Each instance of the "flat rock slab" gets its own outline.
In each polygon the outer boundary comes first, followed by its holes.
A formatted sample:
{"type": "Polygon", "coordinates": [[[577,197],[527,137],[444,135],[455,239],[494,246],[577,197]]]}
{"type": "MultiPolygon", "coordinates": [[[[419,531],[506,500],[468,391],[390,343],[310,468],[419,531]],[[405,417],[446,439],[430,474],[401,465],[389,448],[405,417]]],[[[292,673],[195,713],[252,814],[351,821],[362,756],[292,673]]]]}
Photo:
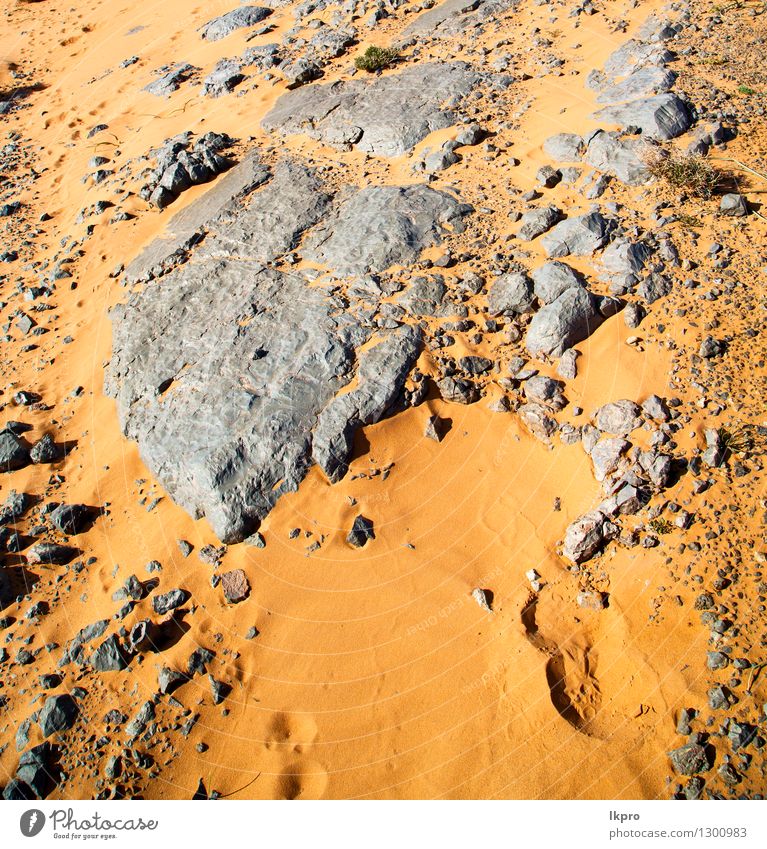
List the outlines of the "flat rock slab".
{"type": "Polygon", "coordinates": [[[261,123],[264,128],[288,135],[303,134],[337,148],[353,147],[379,156],[396,157],[410,150],[431,132],[453,125],[457,121],[456,106],[481,82],[482,76],[464,62],[422,64],[366,81],[361,79],[305,86],[282,95],[261,123]]]}
{"type": "Polygon", "coordinates": [[[342,274],[359,273],[417,260],[423,248],[438,241],[444,232],[460,229],[468,207],[451,196],[422,186],[386,186],[344,191],[335,199],[311,170],[292,160],[276,165],[271,180],[250,168],[227,189],[213,188],[214,201],[206,195],[186,209],[180,228],[189,241],[181,264],[174,266],[166,238],[144,251],[151,259],[142,269],[160,261],[166,274],[150,281],[113,310],[113,352],[104,387],[116,400],[123,433],[138,443],[142,457],[176,502],[197,518],[205,516],[222,542],[238,542],[250,535],[283,493],[296,490],[312,463],[317,462],[332,481],[346,472],[356,430],[400,408],[406,378],[421,351],[421,330],[404,324],[381,330],[371,339],[372,326],[360,322],[346,302],[298,272],[289,273],[266,266],[294,249],[342,274]],[[341,392],[354,379],[354,389],[341,392]]]}
{"type": "Polygon", "coordinates": [[[324,265],[338,274],[360,274],[383,271],[395,264],[407,264],[418,259],[423,249],[438,243],[446,232],[461,232],[464,228],[463,218],[472,209],[446,193],[433,190],[423,185],[403,187],[379,186],[365,188],[355,192],[336,206],[332,215],[312,234],[302,252],[305,259],[324,265]]]}
{"type": "Polygon", "coordinates": [[[200,238],[206,224],[223,213],[227,206],[238,200],[269,179],[270,171],[259,162],[257,155],[251,154],[215,182],[210,189],[197,201],[177,213],[170,219],[164,235],[151,243],[127,266],[125,274],[129,282],[149,279],[161,273],[187,254],[189,250],[200,238]]]}

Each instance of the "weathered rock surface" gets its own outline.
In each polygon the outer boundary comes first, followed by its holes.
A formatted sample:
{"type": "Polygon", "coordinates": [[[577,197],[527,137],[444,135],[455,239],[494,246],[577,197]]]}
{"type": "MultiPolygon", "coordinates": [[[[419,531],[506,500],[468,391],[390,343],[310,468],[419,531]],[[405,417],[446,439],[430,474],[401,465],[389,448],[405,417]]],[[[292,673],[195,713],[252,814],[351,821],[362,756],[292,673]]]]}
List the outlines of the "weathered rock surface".
{"type": "Polygon", "coordinates": [[[72,727],[79,713],[78,707],[74,699],[68,694],[50,696],[45,702],[39,714],[38,721],[42,733],[44,737],[67,730],[72,727]]]}
{"type": "Polygon", "coordinates": [[[202,38],[211,41],[217,41],[229,35],[238,29],[256,25],[272,14],[272,10],[268,8],[255,6],[241,6],[210,21],[201,28],[202,38]]]}
{"type": "Polygon", "coordinates": [[[284,134],[305,134],[339,149],[352,145],[360,150],[381,156],[398,156],[410,150],[422,139],[435,130],[451,126],[457,121],[457,114],[448,103],[458,104],[480,82],[481,76],[463,62],[422,64],[369,81],[353,80],[321,85],[315,84],[288,92],[280,98],[262,123],[265,129],[278,131],[284,134]]]}
{"type": "Polygon", "coordinates": [[[215,186],[213,202],[205,197],[187,209],[177,236],[146,252],[149,258],[137,264],[139,274],[159,264],[167,269],[179,247],[191,260],[150,283],[114,310],[113,354],[105,389],[116,397],[124,433],[138,442],[144,459],[162,481],[174,499],[195,516],[206,516],[223,542],[239,541],[250,533],[283,493],[295,490],[315,460],[334,481],[344,474],[356,429],[380,419],[395,406],[420,349],[420,330],[406,326],[381,329],[373,346],[358,356],[356,351],[374,331],[347,311],[345,301],[308,282],[300,273],[290,274],[263,266],[299,246],[305,257],[342,273],[375,271],[417,259],[422,248],[439,241],[445,225],[459,231],[468,208],[449,195],[421,186],[386,186],[345,192],[335,200],[311,171],[294,161],[277,165],[271,180],[250,162],[225,191],[215,186]],[[356,374],[357,386],[347,394],[337,394],[356,374]]]}
{"type": "Polygon", "coordinates": [[[612,219],[607,219],[598,212],[590,212],[586,214],[563,220],[557,224],[542,238],[541,242],[548,256],[553,257],[561,257],[569,255],[589,255],[607,243],[610,234],[616,225],[612,219]]]}
{"type": "Polygon", "coordinates": [[[327,266],[338,274],[362,274],[372,271],[382,271],[395,264],[403,264],[415,261],[423,249],[440,242],[447,226],[457,233],[464,229],[463,218],[472,208],[443,192],[439,192],[422,185],[406,186],[373,186],[356,191],[339,203],[330,217],[311,234],[303,251],[304,258],[327,266]]]}
{"type": "Polygon", "coordinates": [[[672,139],[684,133],[693,123],[692,114],[688,104],[677,95],[669,92],[635,100],[623,104],[610,106],[598,111],[593,117],[603,122],[615,124],[622,128],[634,126],[640,128],[643,136],[658,141],[672,139]]]}
{"type": "Polygon", "coordinates": [[[331,481],[337,481],[345,474],[352,449],[354,435],[359,428],[379,421],[401,395],[405,379],[419,354],[421,338],[418,328],[404,326],[385,335],[384,339],[360,354],[357,372],[357,385],[351,391],[337,396],[323,409],[318,418],[313,440],[313,457],[331,481]]]}
{"type": "Polygon", "coordinates": [[[596,299],[584,288],[578,286],[568,288],[553,301],[540,309],[534,316],[529,326],[526,338],[526,346],[530,353],[537,356],[542,354],[559,356],[567,349],[586,339],[604,320],[597,308],[596,299]]]}
{"type": "Polygon", "coordinates": [[[651,179],[651,174],[643,158],[646,154],[647,142],[634,138],[622,138],[619,133],[600,130],[590,138],[584,158],[585,161],[600,171],[613,176],[625,184],[634,186],[643,185],[651,179]]]}
{"type": "Polygon", "coordinates": [[[506,312],[520,314],[532,312],[534,300],[532,283],[526,275],[519,273],[501,275],[494,280],[488,292],[488,303],[491,313],[497,315],[506,312]]]}

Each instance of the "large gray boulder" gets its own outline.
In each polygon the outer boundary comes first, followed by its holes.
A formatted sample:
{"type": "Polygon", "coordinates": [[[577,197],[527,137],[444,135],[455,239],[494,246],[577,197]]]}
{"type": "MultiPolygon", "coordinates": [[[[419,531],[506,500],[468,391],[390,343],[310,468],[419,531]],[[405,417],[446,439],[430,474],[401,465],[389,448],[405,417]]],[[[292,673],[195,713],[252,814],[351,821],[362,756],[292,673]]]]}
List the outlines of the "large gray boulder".
{"type": "Polygon", "coordinates": [[[209,41],[217,41],[229,35],[238,29],[255,26],[273,13],[269,8],[254,6],[241,6],[206,23],[201,29],[202,38],[209,41]]]}
{"type": "Polygon", "coordinates": [[[590,255],[607,243],[610,234],[615,226],[614,220],[606,218],[595,210],[586,214],[566,219],[555,225],[541,240],[542,245],[547,255],[551,257],[561,257],[569,255],[590,255]]]}
{"type": "Polygon", "coordinates": [[[79,713],[79,708],[70,694],[61,694],[48,697],[38,715],[38,723],[44,737],[67,730],[73,726],[79,713]]]}
{"type": "Polygon", "coordinates": [[[526,346],[532,355],[537,356],[543,355],[560,356],[567,349],[586,339],[601,323],[603,318],[598,310],[596,300],[586,289],[579,287],[567,288],[558,298],[540,309],[534,316],[529,326],[526,338],[526,346]]]}
{"type": "Polygon", "coordinates": [[[105,389],[117,398],[121,426],[128,437],[137,441],[143,458],[176,501],[195,517],[206,516],[222,542],[236,542],[247,536],[283,493],[295,490],[310,466],[312,431],[320,412],[350,378],[355,343],[365,335],[334,317],[332,307],[319,289],[311,289],[302,278],[241,261],[211,259],[188,265],[151,284],[113,311],[113,353],[105,389]]]}
{"type": "Polygon", "coordinates": [[[572,288],[583,288],[584,280],[582,276],[568,265],[556,260],[546,262],[532,272],[533,285],[535,294],[543,304],[549,304],[553,302],[566,290],[572,288]]]}
{"type": "Polygon", "coordinates": [[[554,160],[558,162],[573,162],[580,159],[585,149],[585,144],[583,138],[579,135],[571,133],[558,133],[546,139],[543,144],[543,148],[545,153],[554,160]]]}
{"type": "Polygon", "coordinates": [[[461,232],[464,228],[463,217],[472,209],[446,193],[433,190],[423,185],[405,186],[373,186],[356,191],[335,206],[332,214],[311,234],[303,250],[304,258],[327,267],[339,275],[381,272],[395,264],[406,264],[418,259],[423,249],[439,243],[448,228],[454,232],[461,232]]]}
{"type": "Polygon", "coordinates": [[[7,472],[22,468],[30,463],[29,449],[25,445],[16,435],[9,430],[5,429],[0,432],[0,472],[7,472]]]}
{"type": "Polygon", "coordinates": [[[628,399],[604,404],[597,412],[595,418],[596,425],[601,431],[618,436],[626,436],[641,425],[641,408],[634,402],[628,399]]]}
{"type": "Polygon", "coordinates": [[[641,129],[643,137],[658,141],[673,139],[687,131],[692,126],[693,120],[689,105],[677,95],[671,92],[634,100],[623,104],[610,106],[598,111],[593,118],[602,122],[615,124],[621,128],[636,127],[641,129]]]}
{"type": "Polygon", "coordinates": [[[547,206],[524,213],[521,217],[521,225],[518,233],[518,237],[523,240],[530,241],[545,233],[561,220],[562,214],[560,210],[554,206],[547,206]]]}
{"type": "Polygon", "coordinates": [[[404,326],[389,333],[377,344],[363,352],[359,357],[355,388],[335,397],[319,415],[313,439],[313,456],[330,480],[335,482],[341,479],[347,471],[355,433],[360,427],[378,422],[401,396],[405,380],[420,353],[421,335],[419,328],[404,326]]]}
{"type": "Polygon", "coordinates": [[[565,533],[563,548],[563,556],[572,562],[578,564],[590,559],[600,551],[613,532],[607,517],[601,511],[595,510],[580,517],[568,526],[565,533]]]}
{"type": "Polygon", "coordinates": [[[337,148],[344,148],[352,145],[358,149],[381,156],[394,157],[409,151],[421,140],[435,130],[449,127],[457,122],[457,112],[448,103],[458,103],[470,93],[481,80],[481,75],[464,62],[419,64],[396,73],[365,80],[360,79],[305,86],[282,95],[262,122],[263,128],[290,135],[304,134],[337,148]]]}
{"type": "Polygon", "coordinates": [[[583,160],[600,171],[615,177],[625,184],[635,186],[643,185],[651,179],[651,174],[645,162],[648,142],[633,138],[623,139],[618,133],[599,130],[589,141],[583,160]]]}
{"type": "Polygon", "coordinates": [[[532,312],[534,299],[533,290],[531,280],[523,273],[509,273],[501,275],[494,280],[488,292],[488,304],[491,313],[495,315],[505,313],[522,314],[532,312]]]}

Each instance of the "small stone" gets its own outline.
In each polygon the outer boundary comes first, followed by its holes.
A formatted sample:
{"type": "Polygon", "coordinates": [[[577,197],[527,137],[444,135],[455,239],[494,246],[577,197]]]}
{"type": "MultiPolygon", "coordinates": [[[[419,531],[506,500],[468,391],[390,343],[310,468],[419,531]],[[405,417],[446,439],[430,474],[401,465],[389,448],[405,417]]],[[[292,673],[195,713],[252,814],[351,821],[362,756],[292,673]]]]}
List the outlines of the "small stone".
{"type": "Polygon", "coordinates": [[[369,540],[375,539],[374,526],[372,520],[360,515],[355,518],[351,531],[347,536],[347,541],[353,546],[359,548],[363,547],[369,540]]]}
{"type": "Polygon", "coordinates": [[[231,603],[237,603],[247,598],[250,592],[250,585],[243,570],[237,569],[226,573],[221,576],[221,584],[226,600],[231,603]]]}

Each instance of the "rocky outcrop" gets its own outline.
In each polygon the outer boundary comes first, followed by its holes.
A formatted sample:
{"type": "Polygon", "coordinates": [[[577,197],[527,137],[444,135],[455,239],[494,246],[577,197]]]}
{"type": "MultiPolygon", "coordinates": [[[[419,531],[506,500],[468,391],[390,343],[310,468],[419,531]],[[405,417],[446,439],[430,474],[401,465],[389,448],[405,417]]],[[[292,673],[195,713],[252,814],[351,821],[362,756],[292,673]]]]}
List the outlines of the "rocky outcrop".
{"type": "Polygon", "coordinates": [[[322,85],[316,84],[287,92],[278,101],[262,122],[263,128],[289,135],[304,134],[337,148],[353,147],[379,156],[395,157],[409,151],[422,139],[435,130],[451,126],[457,119],[457,106],[480,82],[482,76],[465,63],[456,62],[447,64],[434,63],[419,65],[369,81],[351,80],[322,85]]]}
{"type": "Polygon", "coordinates": [[[445,225],[459,231],[468,208],[453,197],[422,186],[380,186],[333,196],[313,171],[297,161],[284,161],[265,175],[251,161],[225,192],[216,186],[213,201],[205,196],[182,213],[182,227],[171,222],[171,237],[146,250],[150,259],[136,263],[142,271],[160,264],[165,273],[113,310],[113,353],[105,388],[117,399],[121,425],[126,435],[138,442],[142,456],[176,501],[196,517],[206,516],[222,542],[239,541],[251,533],[283,493],[295,490],[313,462],[318,462],[332,481],[345,474],[356,429],[378,421],[401,402],[405,380],[420,351],[421,331],[394,321],[381,328],[369,348],[357,350],[372,337],[373,325],[358,320],[345,300],[302,275],[265,266],[295,250],[340,274],[361,273],[415,260],[423,248],[440,240],[445,225]],[[183,236],[183,262],[174,267],[175,250],[183,236]],[[343,388],[356,377],[354,389],[344,393],[343,388]]]}

